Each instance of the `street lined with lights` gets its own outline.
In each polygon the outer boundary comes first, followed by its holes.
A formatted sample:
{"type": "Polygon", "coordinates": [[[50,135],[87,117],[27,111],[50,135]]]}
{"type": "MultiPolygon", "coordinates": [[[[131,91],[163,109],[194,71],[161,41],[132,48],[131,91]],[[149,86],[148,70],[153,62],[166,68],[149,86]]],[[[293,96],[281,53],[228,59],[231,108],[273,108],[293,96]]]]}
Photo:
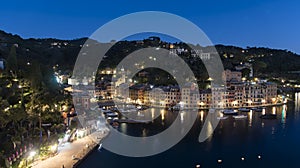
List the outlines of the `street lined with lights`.
{"type": "MultiPolygon", "coordinates": [[[[57,155],[54,156],[42,161],[38,161],[32,164],[33,168],[50,167],[54,164],[53,163],[59,167],[64,165],[64,167],[71,167],[77,162],[76,158],[81,158],[91,149],[87,147],[93,147],[96,145],[92,137],[96,136],[100,138],[101,139],[107,135],[105,134],[100,134],[99,131],[88,136],[86,136],[71,143],[64,143],[63,145],[59,145],[55,144],[50,147],[51,151],[56,151],[57,149],[57,155]],[[74,156],[75,160],[72,159],[74,156]]],[[[35,155],[36,153],[32,152],[34,153],[30,153],[30,155],[35,155]]]]}

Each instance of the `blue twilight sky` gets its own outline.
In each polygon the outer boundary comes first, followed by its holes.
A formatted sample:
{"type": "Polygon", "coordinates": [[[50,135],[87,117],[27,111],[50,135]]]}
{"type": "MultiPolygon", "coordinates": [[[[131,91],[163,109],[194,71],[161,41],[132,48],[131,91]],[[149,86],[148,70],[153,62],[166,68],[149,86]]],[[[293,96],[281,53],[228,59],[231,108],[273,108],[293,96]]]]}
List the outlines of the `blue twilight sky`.
{"type": "Polygon", "coordinates": [[[208,36],[214,44],[236,45],[244,47],[247,46],[258,46],[285,49],[300,53],[300,1],[298,0],[198,0],[193,1],[189,0],[112,0],[108,1],[94,0],[27,0],[7,0],[0,3],[0,29],[10,33],[17,34],[25,38],[35,37],[42,38],[50,37],[64,39],[70,39],[89,36],[102,25],[111,20],[118,17],[129,13],[148,10],[169,12],[183,17],[197,24],[208,36]]]}

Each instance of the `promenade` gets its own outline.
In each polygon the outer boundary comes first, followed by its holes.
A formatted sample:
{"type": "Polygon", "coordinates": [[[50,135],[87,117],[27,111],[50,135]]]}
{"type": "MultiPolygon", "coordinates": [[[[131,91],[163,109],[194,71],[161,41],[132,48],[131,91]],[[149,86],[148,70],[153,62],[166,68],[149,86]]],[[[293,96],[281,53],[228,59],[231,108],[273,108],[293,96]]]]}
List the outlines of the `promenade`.
{"type": "Polygon", "coordinates": [[[29,165],[33,167],[31,168],[62,168],[63,166],[66,168],[72,168],[75,163],[82,158],[91,150],[96,146],[98,142],[106,136],[108,131],[105,132],[105,133],[97,131],[83,138],[77,140],[71,143],[69,142],[65,143],[62,145],[58,147],[58,154],[53,157],[51,157],[45,160],[40,160],[35,162],[31,165],[29,165]]]}

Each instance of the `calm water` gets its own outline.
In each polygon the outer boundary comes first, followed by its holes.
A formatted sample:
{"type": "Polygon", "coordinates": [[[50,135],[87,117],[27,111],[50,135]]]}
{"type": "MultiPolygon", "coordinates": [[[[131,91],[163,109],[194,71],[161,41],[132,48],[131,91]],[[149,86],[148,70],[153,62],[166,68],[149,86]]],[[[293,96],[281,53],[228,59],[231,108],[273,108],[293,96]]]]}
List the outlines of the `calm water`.
{"type": "MultiPolygon", "coordinates": [[[[216,167],[229,168],[264,168],[268,167],[277,168],[287,167],[292,168],[300,168],[300,119],[299,115],[300,107],[300,93],[295,95],[295,102],[290,102],[286,105],[266,108],[265,112],[270,113],[277,114],[277,120],[263,120],[258,117],[262,114],[257,112],[247,113],[243,113],[248,115],[248,119],[242,120],[236,120],[231,117],[225,120],[221,120],[212,137],[202,143],[198,143],[198,136],[206,118],[207,112],[203,111],[198,113],[198,117],[193,127],[184,139],[172,148],[160,154],[154,156],[141,158],[134,158],[121,156],[110,152],[104,149],[100,151],[95,151],[78,167],[83,168],[103,168],[136,167],[151,168],[155,167],[190,168],[196,167],[197,164],[201,164],[201,168],[205,167],[210,168],[216,167]],[[223,160],[222,164],[217,163],[218,158],[223,160]],[[246,159],[244,161],[240,160],[242,156],[246,159]],[[261,155],[261,159],[258,159],[258,155],[261,155]]],[[[170,112],[164,112],[164,115],[159,117],[151,124],[128,125],[124,124],[120,124],[119,131],[124,132],[129,135],[138,136],[147,136],[152,135],[168,127],[178,114],[170,112]]]]}

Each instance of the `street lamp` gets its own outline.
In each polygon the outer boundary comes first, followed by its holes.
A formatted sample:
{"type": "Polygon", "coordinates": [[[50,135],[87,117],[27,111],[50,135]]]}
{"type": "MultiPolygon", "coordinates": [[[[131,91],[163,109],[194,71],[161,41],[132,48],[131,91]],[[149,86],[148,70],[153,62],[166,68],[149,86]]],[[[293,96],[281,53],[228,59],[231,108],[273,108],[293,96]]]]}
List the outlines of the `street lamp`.
{"type": "Polygon", "coordinates": [[[180,101],[180,103],[179,104],[181,109],[185,108],[184,107],[184,102],[180,101]]]}
{"type": "Polygon", "coordinates": [[[57,151],[58,145],[56,144],[52,145],[50,148],[51,152],[55,153],[57,151]]]}
{"type": "Polygon", "coordinates": [[[34,157],[36,155],[36,151],[32,151],[29,153],[29,157],[34,157]]]}
{"type": "Polygon", "coordinates": [[[26,159],[26,167],[28,164],[28,159],[29,161],[32,157],[32,163],[34,160],[34,156],[36,155],[36,151],[31,151],[26,159]]]}
{"type": "Polygon", "coordinates": [[[200,106],[204,106],[206,104],[204,102],[200,102],[200,106]]]}
{"type": "Polygon", "coordinates": [[[275,103],[276,99],[277,98],[272,98],[272,102],[275,103]]]}

